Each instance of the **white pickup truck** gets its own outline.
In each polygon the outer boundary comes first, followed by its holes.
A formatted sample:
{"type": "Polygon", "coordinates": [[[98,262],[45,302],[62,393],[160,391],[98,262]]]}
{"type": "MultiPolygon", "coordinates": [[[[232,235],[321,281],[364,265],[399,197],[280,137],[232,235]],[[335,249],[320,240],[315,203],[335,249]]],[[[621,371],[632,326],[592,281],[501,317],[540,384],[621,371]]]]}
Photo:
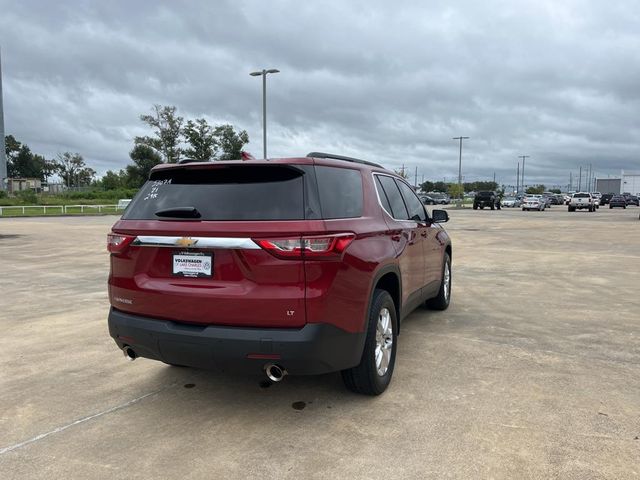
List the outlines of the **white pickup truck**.
{"type": "Polygon", "coordinates": [[[590,212],[596,212],[596,207],[594,199],[590,193],[584,192],[579,192],[572,195],[568,207],[568,211],[571,212],[582,209],[586,209],[590,212]]]}

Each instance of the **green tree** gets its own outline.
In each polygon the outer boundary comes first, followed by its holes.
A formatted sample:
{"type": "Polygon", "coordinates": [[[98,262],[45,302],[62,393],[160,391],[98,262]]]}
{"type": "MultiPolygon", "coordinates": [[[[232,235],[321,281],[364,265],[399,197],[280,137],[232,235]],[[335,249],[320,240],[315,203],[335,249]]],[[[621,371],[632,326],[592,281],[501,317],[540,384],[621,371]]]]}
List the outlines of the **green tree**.
{"type": "Polygon", "coordinates": [[[216,160],[236,160],[241,158],[241,152],[243,148],[249,141],[248,133],[244,130],[236,132],[233,126],[228,124],[215,126],[214,134],[221,153],[216,160]]]}
{"type": "Polygon", "coordinates": [[[559,189],[550,189],[549,191],[556,194],[561,194],[561,190],[559,189]]]}
{"type": "Polygon", "coordinates": [[[150,172],[153,167],[163,162],[159,154],[152,148],[146,145],[140,144],[136,144],[129,154],[133,164],[126,167],[126,183],[128,187],[138,188],[142,186],[149,177],[150,172]]]}
{"type": "Polygon", "coordinates": [[[16,158],[20,151],[22,146],[21,142],[17,141],[13,135],[6,135],[5,138],[5,151],[7,160],[8,168],[8,176],[11,177],[18,176],[12,174],[13,164],[16,158]]]}
{"type": "Polygon", "coordinates": [[[546,189],[544,185],[539,184],[539,185],[529,187],[526,189],[526,193],[529,194],[542,194],[545,190],[546,189]]]}
{"type": "Polygon", "coordinates": [[[464,190],[463,186],[456,183],[450,183],[448,189],[448,193],[450,197],[450,198],[455,199],[462,198],[463,194],[464,194],[464,190]]]}
{"type": "Polygon", "coordinates": [[[90,185],[92,180],[95,176],[96,171],[89,167],[87,167],[83,158],[79,153],[65,152],[57,156],[57,170],[64,183],[68,187],[74,187],[90,185]]]}
{"type": "Polygon", "coordinates": [[[117,172],[110,170],[108,170],[102,178],[96,182],[97,186],[105,190],[114,190],[118,189],[127,188],[128,184],[129,178],[126,172],[122,169],[117,172]]]}
{"type": "Polygon", "coordinates": [[[205,118],[201,118],[194,121],[189,120],[186,124],[183,130],[183,136],[190,147],[184,151],[186,157],[194,160],[206,162],[210,161],[216,156],[218,148],[218,140],[215,129],[209,125],[205,118]]]}
{"type": "Polygon", "coordinates": [[[176,116],[176,106],[168,106],[154,105],[152,115],[141,115],[139,119],[153,129],[153,136],[135,137],[135,143],[148,146],[152,148],[161,155],[162,159],[168,163],[175,163],[179,161],[182,153],[180,146],[181,135],[182,131],[183,117],[176,116]]]}
{"type": "Polygon", "coordinates": [[[8,176],[11,177],[36,178],[43,179],[43,172],[45,165],[44,157],[32,153],[28,146],[22,143],[16,155],[15,153],[8,157],[8,176]]]}

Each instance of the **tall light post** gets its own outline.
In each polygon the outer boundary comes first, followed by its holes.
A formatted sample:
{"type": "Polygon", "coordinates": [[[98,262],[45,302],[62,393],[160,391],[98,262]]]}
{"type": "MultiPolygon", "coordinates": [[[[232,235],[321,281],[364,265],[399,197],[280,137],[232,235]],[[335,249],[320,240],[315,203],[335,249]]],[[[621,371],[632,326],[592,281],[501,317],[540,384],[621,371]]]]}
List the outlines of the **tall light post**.
{"type": "Polygon", "coordinates": [[[461,136],[459,137],[454,137],[451,139],[458,140],[459,140],[459,167],[458,182],[459,188],[460,202],[462,199],[463,195],[462,180],[461,165],[462,147],[462,143],[464,139],[469,139],[470,137],[465,136],[461,136]]]}
{"type": "Polygon", "coordinates": [[[526,193],[526,190],[524,180],[525,162],[526,158],[530,158],[530,156],[526,155],[522,155],[517,157],[522,159],[522,179],[521,186],[523,190],[523,193],[526,193]]]}
{"type": "Polygon", "coordinates": [[[266,159],[267,157],[267,136],[266,113],[266,80],[267,74],[279,73],[279,70],[275,69],[264,69],[261,71],[251,72],[250,75],[253,76],[262,76],[263,90],[263,158],[266,159]]]}
{"type": "Polygon", "coordinates": [[[0,53],[0,191],[3,191],[5,188],[5,179],[7,176],[7,161],[5,153],[5,136],[4,125],[3,108],[2,79],[1,56],[1,51],[0,53]]]}

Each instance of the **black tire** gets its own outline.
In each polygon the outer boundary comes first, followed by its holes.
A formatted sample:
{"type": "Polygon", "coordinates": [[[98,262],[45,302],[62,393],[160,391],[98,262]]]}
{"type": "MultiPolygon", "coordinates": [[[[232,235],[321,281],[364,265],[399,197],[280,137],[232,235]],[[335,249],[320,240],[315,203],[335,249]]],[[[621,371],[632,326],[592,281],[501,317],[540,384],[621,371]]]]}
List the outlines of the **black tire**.
{"type": "Polygon", "coordinates": [[[478,208],[478,207],[475,203],[473,206],[474,211],[475,210],[479,209],[478,208]]]}
{"type": "Polygon", "coordinates": [[[609,205],[609,208],[611,209],[614,207],[611,205],[609,205]]]}
{"type": "Polygon", "coordinates": [[[482,211],[484,209],[484,205],[481,205],[480,208],[482,211]]]}
{"type": "Polygon", "coordinates": [[[495,207],[499,210],[501,210],[502,206],[501,208],[501,204],[500,206],[499,204],[495,207]]]}
{"type": "Polygon", "coordinates": [[[492,204],[490,207],[491,210],[495,210],[495,205],[492,204]]]}
{"type": "Polygon", "coordinates": [[[368,395],[378,395],[384,392],[390,383],[393,372],[397,347],[397,329],[398,321],[395,306],[392,298],[386,290],[375,289],[374,291],[368,317],[367,335],[360,364],[355,367],[341,371],[343,382],[348,389],[356,393],[368,395]],[[379,318],[383,308],[389,312],[392,331],[392,343],[390,357],[386,371],[382,376],[378,372],[375,356],[377,343],[376,341],[379,318]]]}
{"type": "Polygon", "coordinates": [[[451,261],[449,255],[445,253],[442,270],[442,278],[440,287],[437,296],[425,302],[425,306],[434,310],[445,310],[449,307],[451,296],[452,277],[451,268],[451,261]],[[448,280],[448,288],[445,289],[446,268],[449,273],[448,280]]]}

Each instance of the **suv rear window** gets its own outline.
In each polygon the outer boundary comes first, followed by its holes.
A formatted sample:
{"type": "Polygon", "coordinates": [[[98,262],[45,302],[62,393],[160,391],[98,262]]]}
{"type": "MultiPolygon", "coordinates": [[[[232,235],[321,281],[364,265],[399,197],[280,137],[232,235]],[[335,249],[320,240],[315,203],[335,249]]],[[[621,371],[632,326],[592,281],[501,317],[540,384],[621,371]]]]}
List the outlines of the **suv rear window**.
{"type": "Polygon", "coordinates": [[[201,216],[200,220],[299,220],[305,218],[304,205],[304,172],[299,168],[278,165],[268,166],[242,166],[234,165],[209,168],[181,168],[162,170],[152,173],[151,179],[144,185],[121,218],[125,219],[152,220],[161,218],[154,214],[161,210],[183,207],[195,207],[201,216]]]}
{"type": "Polygon", "coordinates": [[[581,193],[583,194],[574,194],[574,198],[589,198],[590,196],[590,195],[586,193],[581,193]]]}

